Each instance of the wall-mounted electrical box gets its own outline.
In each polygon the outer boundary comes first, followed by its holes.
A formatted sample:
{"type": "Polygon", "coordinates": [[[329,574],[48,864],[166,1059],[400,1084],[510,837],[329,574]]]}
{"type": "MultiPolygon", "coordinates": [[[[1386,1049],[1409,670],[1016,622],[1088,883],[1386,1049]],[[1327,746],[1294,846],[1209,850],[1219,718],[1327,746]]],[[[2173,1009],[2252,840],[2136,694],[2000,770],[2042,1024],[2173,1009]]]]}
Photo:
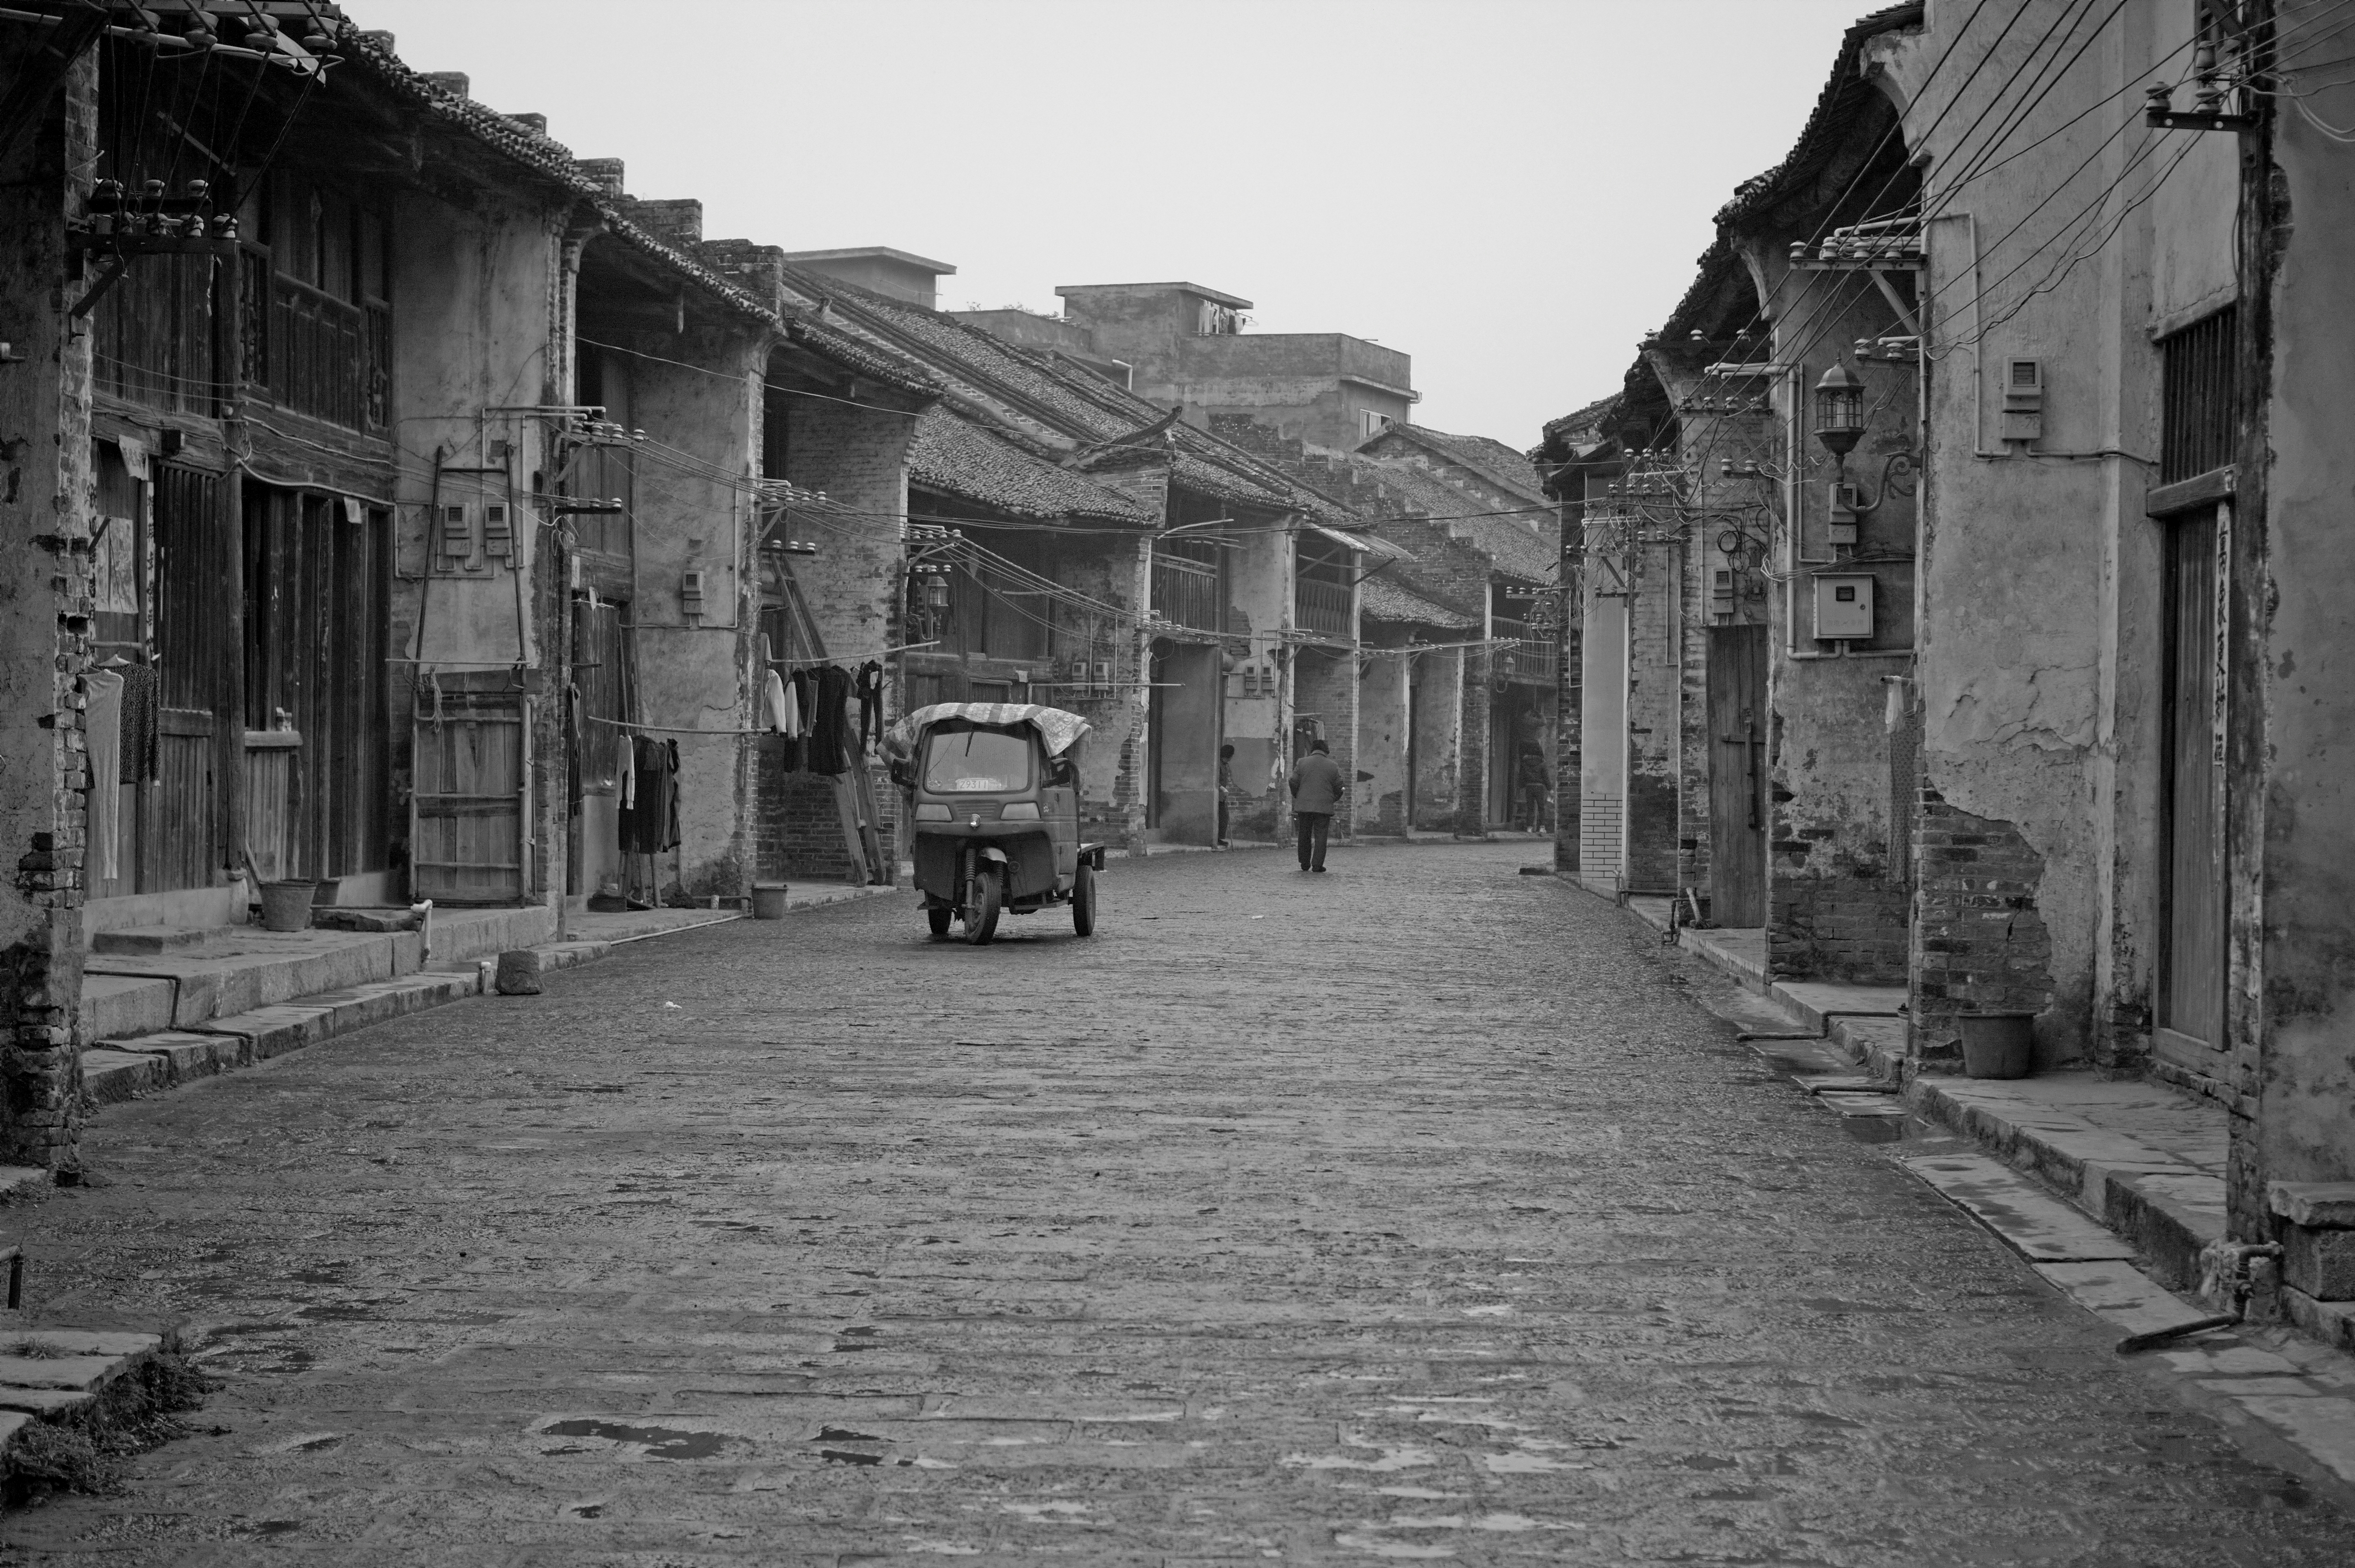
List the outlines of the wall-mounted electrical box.
{"type": "Polygon", "coordinates": [[[2043,438],[2044,377],[2041,360],[2031,358],[2011,358],[2004,361],[2003,399],[2000,438],[2007,442],[2037,442],[2043,438]]]}
{"type": "Polygon", "coordinates": [[[1859,496],[1856,485],[1836,481],[1830,487],[1828,518],[1828,542],[1834,546],[1854,546],[1859,543],[1859,496]]]}
{"type": "Polygon", "coordinates": [[[706,571],[698,569],[683,571],[680,581],[680,591],[683,613],[688,615],[701,615],[705,610],[706,571]]]}
{"type": "Polygon", "coordinates": [[[1815,592],[1814,636],[1818,640],[1870,640],[1874,631],[1874,579],[1869,575],[1825,574],[1814,578],[1815,592]]]}
{"type": "Polygon", "coordinates": [[[512,561],[515,558],[515,539],[509,518],[509,508],[505,503],[489,503],[483,507],[483,547],[485,557],[512,561]]]}
{"type": "Polygon", "coordinates": [[[1734,571],[1730,568],[1720,567],[1712,570],[1711,575],[1710,609],[1713,615],[1730,618],[1734,614],[1736,608],[1734,571]]]}
{"type": "Polygon", "coordinates": [[[446,504],[440,507],[434,543],[435,554],[455,562],[463,562],[471,559],[474,553],[473,524],[467,507],[462,504],[446,504]]]}

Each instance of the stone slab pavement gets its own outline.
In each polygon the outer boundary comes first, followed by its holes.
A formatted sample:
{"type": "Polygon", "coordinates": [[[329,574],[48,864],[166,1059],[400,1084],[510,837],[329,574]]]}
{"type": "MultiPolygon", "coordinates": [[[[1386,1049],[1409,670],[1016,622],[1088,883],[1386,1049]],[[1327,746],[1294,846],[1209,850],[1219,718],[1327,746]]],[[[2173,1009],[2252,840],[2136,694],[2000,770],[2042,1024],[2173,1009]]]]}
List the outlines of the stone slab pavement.
{"type": "Polygon", "coordinates": [[[542,997],[468,998],[106,1112],[85,1153],[103,1179],[18,1211],[34,1255],[32,1319],[186,1325],[221,1383],[190,1436],[140,1458],[125,1490],[0,1519],[8,1563],[498,1564],[1379,1563],[2171,1565],[2343,1565],[2349,1489],[2232,1393],[2201,1385],[2279,1377],[2228,1360],[2196,1375],[2113,1349],[2119,1334],[1896,1161],[1852,1086],[1808,1095],[1698,1007],[1678,958],[1591,894],[1518,871],[1526,844],[1337,848],[1323,878],[1267,854],[1114,860],[1092,941],[1040,914],[989,949],[929,942],[911,895],[694,931],[549,976],[542,997]]]}

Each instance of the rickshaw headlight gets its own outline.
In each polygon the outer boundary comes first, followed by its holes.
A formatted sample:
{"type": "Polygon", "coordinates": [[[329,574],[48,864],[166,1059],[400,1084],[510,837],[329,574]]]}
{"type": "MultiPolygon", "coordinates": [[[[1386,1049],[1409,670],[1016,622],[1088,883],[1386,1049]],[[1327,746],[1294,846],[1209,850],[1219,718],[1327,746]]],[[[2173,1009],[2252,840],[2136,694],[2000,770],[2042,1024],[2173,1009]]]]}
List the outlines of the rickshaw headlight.
{"type": "Polygon", "coordinates": [[[913,820],[921,822],[929,821],[945,822],[951,819],[951,812],[947,805],[940,804],[919,804],[915,809],[913,820]]]}
{"type": "Polygon", "coordinates": [[[1006,805],[1001,814],[1001,820],[1040,820],[1040,811],[1038,804],[1031,802],[1018,802],[1006,805]]]}

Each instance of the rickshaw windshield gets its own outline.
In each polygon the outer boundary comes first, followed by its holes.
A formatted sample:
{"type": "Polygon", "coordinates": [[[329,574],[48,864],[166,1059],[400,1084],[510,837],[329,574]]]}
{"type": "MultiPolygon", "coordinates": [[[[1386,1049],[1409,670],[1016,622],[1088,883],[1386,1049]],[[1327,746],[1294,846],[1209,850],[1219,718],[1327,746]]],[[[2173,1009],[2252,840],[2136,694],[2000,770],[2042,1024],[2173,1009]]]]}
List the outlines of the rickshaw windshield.
{"type": "Polygon", "coordinates": [[[1008,792],[1030,787],[1035,746],[1029,731],[969,728],[932,733],[926,742],[922,788],[932,794],[1008,792]]]}

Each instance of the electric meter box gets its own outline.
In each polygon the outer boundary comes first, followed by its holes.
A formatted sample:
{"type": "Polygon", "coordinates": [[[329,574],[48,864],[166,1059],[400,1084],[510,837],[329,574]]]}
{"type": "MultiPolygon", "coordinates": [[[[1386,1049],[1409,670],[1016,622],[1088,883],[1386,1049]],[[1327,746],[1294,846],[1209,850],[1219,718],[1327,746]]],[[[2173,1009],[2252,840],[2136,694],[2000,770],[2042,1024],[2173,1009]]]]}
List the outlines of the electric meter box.
{"type": "Polygon", "coordinates": [[[1816,576],[1814,635],[1817,640],[1869,640],[1874,634],[1874,578],[1868,574],[1816,576]]]}

